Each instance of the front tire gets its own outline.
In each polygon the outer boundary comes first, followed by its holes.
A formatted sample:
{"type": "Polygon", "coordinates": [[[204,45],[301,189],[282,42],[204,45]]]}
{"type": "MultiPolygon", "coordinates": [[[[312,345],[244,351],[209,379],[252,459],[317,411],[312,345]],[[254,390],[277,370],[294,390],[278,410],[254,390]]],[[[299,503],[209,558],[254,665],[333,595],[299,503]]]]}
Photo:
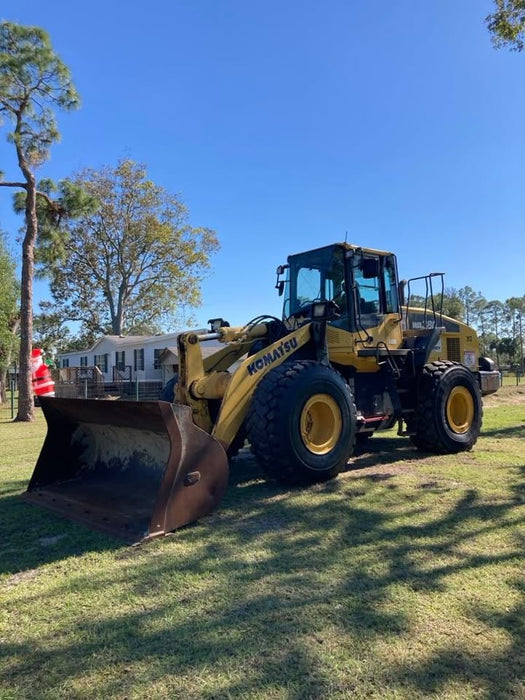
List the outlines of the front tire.
{"type": "Polygon", "coordinates": [[[476,442],[480,433],[482,418],[482,403],[480,391],[475,377],[471,371],[461,364],[448,361],[437,361],[425,365],[420,381],[418,406],[415,416],[408,426],[414,433],[411,437],[412,442],[421,450],[444,454],[470,450],[476,442]]]}
{"type": "Polygon", "coordinates": [[[356,409],[351,391],[341,375],[332,368],[309,360],[303,360],[292,363],[286,363],[271,370],[261,381],[254,393],[247,420],[248,438],[257,461],[268,477],[287,483],[308,483],[325,481],[336,476],[347,463],[354,450],[356,435],[356,409]]]}

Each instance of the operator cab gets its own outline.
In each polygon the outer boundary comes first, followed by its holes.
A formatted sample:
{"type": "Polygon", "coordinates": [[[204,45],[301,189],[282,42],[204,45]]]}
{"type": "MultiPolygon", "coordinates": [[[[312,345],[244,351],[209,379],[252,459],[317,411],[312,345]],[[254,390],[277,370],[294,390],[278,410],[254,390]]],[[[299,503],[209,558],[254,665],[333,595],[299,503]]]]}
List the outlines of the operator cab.
{"type": "Polygon", "coordinates": [[[374,327],[380,325],[383,315],[400,312],[396,260],[393,254],[342,244],[335,244],[288,257],[288,264],[277,269],[277,287],[280,294],[284,294],[283,318],[291,327],[311,321],[313,305],[317,302],[328,302],[328,316],[330,324],[351,332],[374,327]],[[285,279],[280,278],[286,273],[285,279]]]}

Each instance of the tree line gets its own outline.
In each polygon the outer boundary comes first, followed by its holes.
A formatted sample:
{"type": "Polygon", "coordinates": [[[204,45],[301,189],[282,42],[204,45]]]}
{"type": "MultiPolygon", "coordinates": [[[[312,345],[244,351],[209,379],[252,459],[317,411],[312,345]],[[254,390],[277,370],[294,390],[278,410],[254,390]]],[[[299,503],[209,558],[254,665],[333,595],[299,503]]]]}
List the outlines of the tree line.
{"type": "MultiPolygon", "coordinates": [[[[14,149],[14,164],[19,174],[7,179],[0,172],[0,188],[15,189],[14,207],[23,217],[21,249],[21,278],[19,283],[3,239],[0,245],[0,401],[5,393],[5,370],[16,349],[19,362],[19,399],[16,420],[31,421],[34,415],[30,365],[32,344],[55,332],[58,345],[66,341],[63,321],[76,321],[81,325],[80,344],[103,332],[117,333],[150,330],[170,315],[199,303],[199,283],[209,264],[209,257],[219,245],[214,230],[189,226],[188,213],[180,199],[147,180],[145,168],[128,160],[98,172],[89,169],[57,184],[48,179],[37,180],[36,172],[48,160],[51,146],[60,139],[55,112],[76,110],[81,102],[68,68],[54,51],[48,34],[41,28],[0,21],[0,125],[8,128],[7,137],[14,149]],[[33,282],[36,274],[50,279],[52,300],[33,317],[33,282]],[[19,301],[13,310],[13,293],[19,293],[19,301]]],[[[484,312],[464,301],[461,313],[478,318],[483,343],[495,344],[496,353],[515,357],[514,345],[501,345],[509,339],[515,344],[517,322],[521,330],[522,305],[503,302],[504,315],[499,317],[497,302],[487,302],[484,312]]],[[[494,11],[485,20],[495,46],[521,51],[524,45],[525,23],[525,0],[494,0],[494,11]]],[[[520,354],[524,344],[520,330],[520,354]]]]}

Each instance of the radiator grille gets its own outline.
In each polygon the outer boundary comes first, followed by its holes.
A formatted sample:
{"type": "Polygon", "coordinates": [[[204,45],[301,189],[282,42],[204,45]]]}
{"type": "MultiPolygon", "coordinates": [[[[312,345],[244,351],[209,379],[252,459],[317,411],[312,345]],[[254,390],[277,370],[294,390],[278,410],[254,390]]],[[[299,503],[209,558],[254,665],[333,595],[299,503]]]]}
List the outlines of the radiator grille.
{"type": "Polygon", "coordinates": [[[329,325],[327,327],[327,341],[329,346],[339,346],[345,344],[346,334],[342,331],[329,325]]]}
{"type": "Polygon", "coordinates": [[[451,361],[461,362],[460,349],[460,339],[457,337],[447,338],[447,359],[451,361]]]}

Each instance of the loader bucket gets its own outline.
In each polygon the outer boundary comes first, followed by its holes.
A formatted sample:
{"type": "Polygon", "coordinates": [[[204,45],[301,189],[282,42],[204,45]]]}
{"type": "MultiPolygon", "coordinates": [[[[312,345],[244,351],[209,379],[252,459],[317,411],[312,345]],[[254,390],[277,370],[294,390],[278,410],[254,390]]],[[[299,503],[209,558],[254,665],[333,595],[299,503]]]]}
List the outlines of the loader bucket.
{"type": "Polygon", "coordinates": [[[219,442],[193,424],[190,407],[159,401],[147,402],[65,399],[48,397],[40,400],[48,426],[48,432],[24,499],[30,502],[47,508],[89,527],[118,537],[132,543],[164,534],[199,519],[217,506],[226,488],[228,476],[228,463],[225,451],[219,442]]]}

